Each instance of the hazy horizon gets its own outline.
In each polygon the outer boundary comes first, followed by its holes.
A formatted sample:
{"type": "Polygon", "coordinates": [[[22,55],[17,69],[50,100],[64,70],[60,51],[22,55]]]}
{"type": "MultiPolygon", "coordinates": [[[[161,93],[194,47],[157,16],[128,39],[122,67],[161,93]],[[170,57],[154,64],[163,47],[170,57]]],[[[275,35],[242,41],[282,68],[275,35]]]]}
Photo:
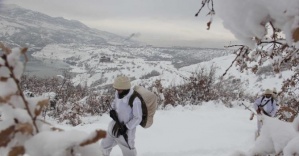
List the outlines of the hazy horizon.
{"type": "Polygon", "coordinates": [[[206,24],[209,20],[210,17],[204,16],[207,14],[203,11],[199,18],[194,16],[197,11],[200,7],[200,2],[197,0],[188,0],[183,2],[178,0],[166,0],[162,2],[155,0],[145,0],[141,2],[138,0],[133,0],[124,2],[117,0],[88,0],[84,1],[74,0],[66,0],[62,1],[54,0],[50,1],[38,0],[26,0],[26,2],[21,0],[2,0],[6,4],[15,4],[21,7],[46,14],[53,17],[62,17],[71,20],[78,20],[89,27],[127,37],[131,36],[133,40],[139,41],[153,46],[170,47],[177,46],[211,48],[222,48],[231,42],[235,43],[236,41],[235,37],[227,30],[223,26],[219,18],[215,17],[210,30],[207,30],[206,24]]]}

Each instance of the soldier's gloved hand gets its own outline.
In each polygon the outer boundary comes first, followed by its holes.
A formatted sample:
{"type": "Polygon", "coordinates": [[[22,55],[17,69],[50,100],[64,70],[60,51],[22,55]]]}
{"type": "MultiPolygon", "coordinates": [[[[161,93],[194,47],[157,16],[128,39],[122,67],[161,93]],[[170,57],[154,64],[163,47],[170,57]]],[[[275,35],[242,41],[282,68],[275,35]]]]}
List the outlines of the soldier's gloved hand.
{"type": "Polygon", "coordinates": [[[128,130],[124,123],[119,124],[115,123],[114,127],[113,125],[112,134],[116,137],[120,137],[118,136],[122,135],[126,134],[127,130],[128,130]]]}
{"type": "Polygon", "coordinates": [[[257,112],[257,114],[261,114],[262,108],[258,107],[257,112]]]}
{"type": "Polygon", "coordinates": [[[111,118],[115,121],[117,120],[117,112],[116,111],[112,109],[112,111],[111,109],[109,113],[111,118]]]}
{"type": "Polygon", "coordinates": [[[119,135],[124,135],[127,131],[128,130],[125,124],[123,123],[122,122],[119,130],[119,135]]]}

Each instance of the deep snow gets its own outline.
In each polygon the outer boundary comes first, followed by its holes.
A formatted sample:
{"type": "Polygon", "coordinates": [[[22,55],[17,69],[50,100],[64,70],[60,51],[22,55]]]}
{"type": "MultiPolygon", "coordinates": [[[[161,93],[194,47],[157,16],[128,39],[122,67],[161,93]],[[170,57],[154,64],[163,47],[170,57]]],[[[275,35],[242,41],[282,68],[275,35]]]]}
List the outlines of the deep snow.
{"type": "MultiPolygon", "coordinates": [[[[249,121],[250,112],[241,107],[233,108],[226,108],[220,104],[216,105],[209,101],[202,106],[179,106],[175,108],[169,107],[164,110],[158,110],[156,113],[153,126],[148,129],[143,129],[140,125],[137,129],[136,140],[136,146],[138,155],[145,156],[221,156],[230,155],[236,151],[246,151],[254,146],[254,135],[256,127],[256,120],[249,121]]],[[[111,120],[109,116],[106,114],[100,117],[89,117],[83,119],[84,124],[74,127],[57,123],[57,126],[66,130],[80,130],[90,132],[96,129],[102,129],[106,130],[108,124],[111,120]]],[[[111,151],[111,156],[122,156],[120,148],[117,146],[111,151]]]]}

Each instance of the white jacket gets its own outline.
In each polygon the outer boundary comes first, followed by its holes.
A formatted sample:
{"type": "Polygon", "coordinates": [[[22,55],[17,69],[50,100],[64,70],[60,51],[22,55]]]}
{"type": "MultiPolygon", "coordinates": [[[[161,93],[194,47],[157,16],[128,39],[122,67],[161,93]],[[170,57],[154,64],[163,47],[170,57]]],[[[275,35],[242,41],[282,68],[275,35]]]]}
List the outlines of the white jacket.
{"type": "Polygon", "coordinates": [[[115,93],[115,98],[113,102],[112,103],[112,108],[117,111],[118,118],[120,122],[124,122],[126,126],[129,130],[131,130],[135,128],[139,125],[142,120],[142,107],[141,102],[139,98],[135,98],[133,102],[133,106],[131,109],[131,106],[129,104],[129,100],[134,91],[132,88],[131,88],[129,92],[126,96],[121,99],[119,99],[117,91],[115,93]]]}
{"type": "Polygon", "coordinates": [[[254,109],[257,110],[259,106],[263,106],[264,111],[267,112],[272,118],[275,115],[278,109],[277,104],[276,106],[276,101],[274,98],[273,100],[273,104],[271,99],[269,99],[261,97],[257,99],[254,104],[254,109]],[[265,105],[263,104],[268,103],[265,105]]]}

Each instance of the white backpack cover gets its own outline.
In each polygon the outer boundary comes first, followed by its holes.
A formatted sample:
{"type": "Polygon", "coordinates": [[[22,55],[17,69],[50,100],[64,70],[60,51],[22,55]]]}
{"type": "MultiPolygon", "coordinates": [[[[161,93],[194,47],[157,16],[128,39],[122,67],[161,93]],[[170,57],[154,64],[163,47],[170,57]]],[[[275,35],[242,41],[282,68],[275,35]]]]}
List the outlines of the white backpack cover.
{"type": "Polygon", "coordinates": [[[134,93],[132,95],[129,100],[129,104],[132,108],[133,106],[133,102],[136,97],[137,97],[141,100],[142,106],[142,120],[140,124],[143,128],[149,128],[153,123],[153,118],[157,108],[157,96],[152,92],[145,88],[141,86],[136,86],[132,89],[134,89],[134,93]]]}

